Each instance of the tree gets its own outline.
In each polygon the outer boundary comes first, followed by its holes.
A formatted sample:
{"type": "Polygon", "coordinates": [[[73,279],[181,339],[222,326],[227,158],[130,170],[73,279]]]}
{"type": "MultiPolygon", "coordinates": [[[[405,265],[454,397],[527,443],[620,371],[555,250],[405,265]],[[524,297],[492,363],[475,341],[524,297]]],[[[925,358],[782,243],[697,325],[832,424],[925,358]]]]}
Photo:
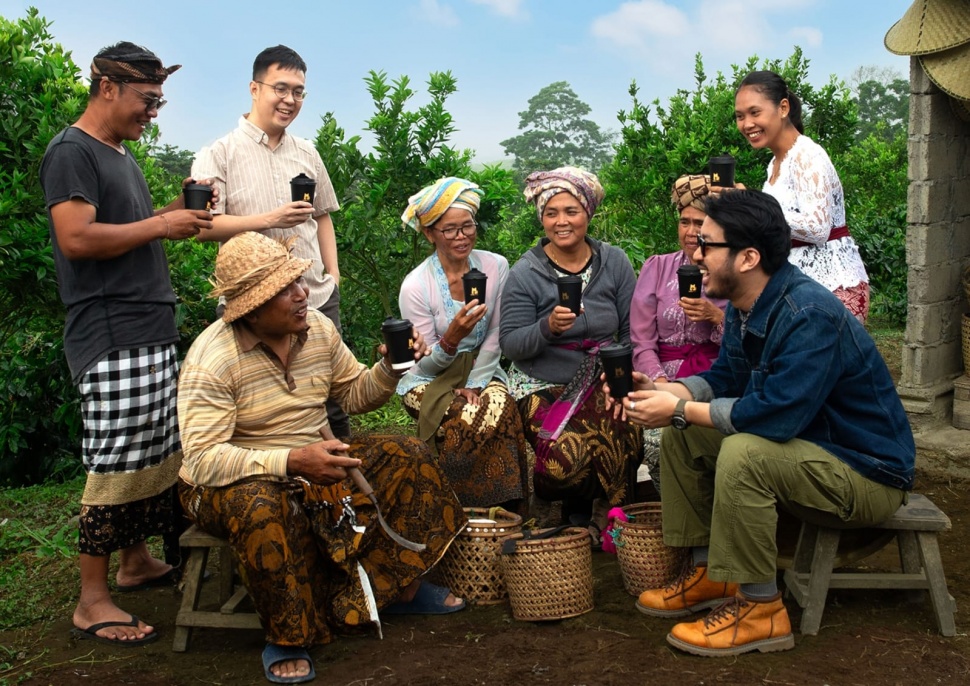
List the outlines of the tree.
{"type": "Polygon", "coordinates": [[[857,89],[857,105],[859,121],[856,137],[856,141],[862,141],[872,135],[878,135],[888,142],[893,139],[901,132],[906,133],[908,129],[909,111],[909,81],[901,78],[896,78],[888,82],[869,80],[860,83],[857,89]]]}
{"type": "Polygon", "coordinates": [[[365,80],[376,110],[364,127],[375,136],[373,152],[364,155],[358,150],[359,136],[348,138],[331,113],[326,114],[314,140],[328,170],[342,208],[335,220],[343,278],[341,290],[345,340],[361,355],[371,355],[378,340],[380,320],[397,312],[397,293],[404,276],[431,252],[422,234],[402,227],[400,217],[411,195],[444,176],[461,176],[477,183],[486,191],[478,217],[482,228],[477,246],[486,247],[494,238],[489,232],[520,196],[511,173],[495,165],[476,172],[471,169],[471,150],[454,150],[447,144],[456,127],[445,107],[447,99],[457,88],[457,82],[450,72],[433,72],[428,82],[429,103],[416,109],[407,109],[415,93],[406,75],[389,82],[385,73],[372,71],[365,80]]]}
{"type": "Polygon", "coordinates": [[[194,154],[191,150],[186,150],[170,144],[165,144],[158,147],[153,147],[150,152],[157,165],[179,180],[186,178],[190,176],[191,166],[194,159],[194,154]]]}
{"type": "Polygon", "coordinates": [[[596,172],[609,161],[611,140],[609,135],[603,133],[595,122],[587,118],[591,111],[590,107],[578,98],[567,82],[559,81],[545,87],[529,101],[527,110],[519,113],[520,119],[519,128],[523,133],[500,142],[507,154],[515,157],[513,168],[522,176],[536,170],[549,169],[569,164],[596,172]]]}

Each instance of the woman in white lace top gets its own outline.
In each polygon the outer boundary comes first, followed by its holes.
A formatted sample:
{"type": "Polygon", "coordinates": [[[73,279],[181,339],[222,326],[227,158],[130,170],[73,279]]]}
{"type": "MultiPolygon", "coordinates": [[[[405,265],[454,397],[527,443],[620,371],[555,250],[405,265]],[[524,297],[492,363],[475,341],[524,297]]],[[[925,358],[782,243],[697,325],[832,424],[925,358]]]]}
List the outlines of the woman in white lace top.
{"type": "Polygon", "coordinates": [[[774,155],[768,166],[767,177],[763,190],[777,199],[791,228],[792,238],[791,262],[834,293],[854,316],[864,323],[869,309],[868,276],[856,244],[847,230],[843,189],[837,173],[829,157],[823,148],[803,134],[800,100],[779,75],[769,71],[754,71],[745,77],[735,95],[735,115],[737,127],[753,148],[769,148],[774,155]]]}

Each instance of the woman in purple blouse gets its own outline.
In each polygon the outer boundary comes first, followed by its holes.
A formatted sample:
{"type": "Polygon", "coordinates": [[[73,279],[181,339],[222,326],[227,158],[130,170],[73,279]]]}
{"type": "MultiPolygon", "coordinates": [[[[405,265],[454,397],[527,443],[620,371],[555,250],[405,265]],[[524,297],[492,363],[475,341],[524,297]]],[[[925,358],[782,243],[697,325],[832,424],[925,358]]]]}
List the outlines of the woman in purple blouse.
{"type": "MultiPolygon", "coordinates": [[[[634,368],[653,380],[668,381],[692,375],[710,368],[718,353],[723,330],[725,300],[705,298],[703,288],[700,298],[680,298],[677,271],[681,265],[692,264],[697,245],[696,239],[705,218],[704,201],[710,192],[709,179],[703,175],[688,175],[678,179],[673,187],[672,200],[679,213],[678,238],[681,249],[673,253],[651,256],[643,266],[635,290],[630,311],[630,330],[634,353],[634,368]]],[[[645,463],[655,486],[659,489],[659,430],[646,430],[645,463]]],[[[641,467],[641,478],[646,478],[641,467]]]]}

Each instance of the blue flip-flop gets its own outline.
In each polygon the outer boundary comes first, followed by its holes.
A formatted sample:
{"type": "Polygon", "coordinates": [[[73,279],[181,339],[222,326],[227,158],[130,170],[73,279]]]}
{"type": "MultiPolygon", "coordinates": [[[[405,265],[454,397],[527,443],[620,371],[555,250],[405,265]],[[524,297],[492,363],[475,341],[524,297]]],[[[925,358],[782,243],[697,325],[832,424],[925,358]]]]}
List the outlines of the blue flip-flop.
{"type": "Polygon", "coordinates": [[[382,614],[400,615],[416,614],[431,615],[447,614],[459,611],[465,608],[466,604],[463,599],[459,605],[449,606],[445,604],[450,593],[450,589],[432,584],[426,581],[422,581],[413,598],[407,602],[397,602],[388,606],[381,611],[382,614]]]}
{"type": "Polygon", "coordinates": [[[272,683],[289,684],[304,683],[313,680],[316,676],[312,660],[304,647],[284,646],[267,643],[262,653],[262,662],[266,679],[272,683]],[[285,677],[274,675],[270,668],[281,661],[306,659],[310,667],[309,673],[301,676],[285,677]]]}

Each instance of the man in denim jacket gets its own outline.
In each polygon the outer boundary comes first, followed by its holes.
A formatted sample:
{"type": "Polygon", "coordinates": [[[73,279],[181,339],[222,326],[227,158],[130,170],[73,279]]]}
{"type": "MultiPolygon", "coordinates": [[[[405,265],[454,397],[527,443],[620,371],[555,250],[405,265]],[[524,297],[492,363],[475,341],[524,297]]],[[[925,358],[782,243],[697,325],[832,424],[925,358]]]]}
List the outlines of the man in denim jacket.
{"type": "Polygon", "coordinates": [[[759,191],[736,190],[709,201],[695,257],[707,272],[703,280],[709,296],[729,299],[720,356],[709,371],[671,383],[654,383],[637,374],[638,390],[623,401],[622,411],[630,421],[650,427],[665,426],[661,447],[662,500],[665,543],[691,549],[693,562],[669,587],[646,591],[638,598],[637,609],[651,616],[680,617],[708,608],[715,608],[705,619],[675,625],[667,642],[690,653],[711,656],[784,650],[794,646],[790,622],[776,585],[776,504],[805,521],[832,527],[864,527],[883,521],[896,511],[913,485],[915,448],[911,430],[889,373],[869,334],[833,294],[789,263],[790,231],[777,200],[759,191]]]}

